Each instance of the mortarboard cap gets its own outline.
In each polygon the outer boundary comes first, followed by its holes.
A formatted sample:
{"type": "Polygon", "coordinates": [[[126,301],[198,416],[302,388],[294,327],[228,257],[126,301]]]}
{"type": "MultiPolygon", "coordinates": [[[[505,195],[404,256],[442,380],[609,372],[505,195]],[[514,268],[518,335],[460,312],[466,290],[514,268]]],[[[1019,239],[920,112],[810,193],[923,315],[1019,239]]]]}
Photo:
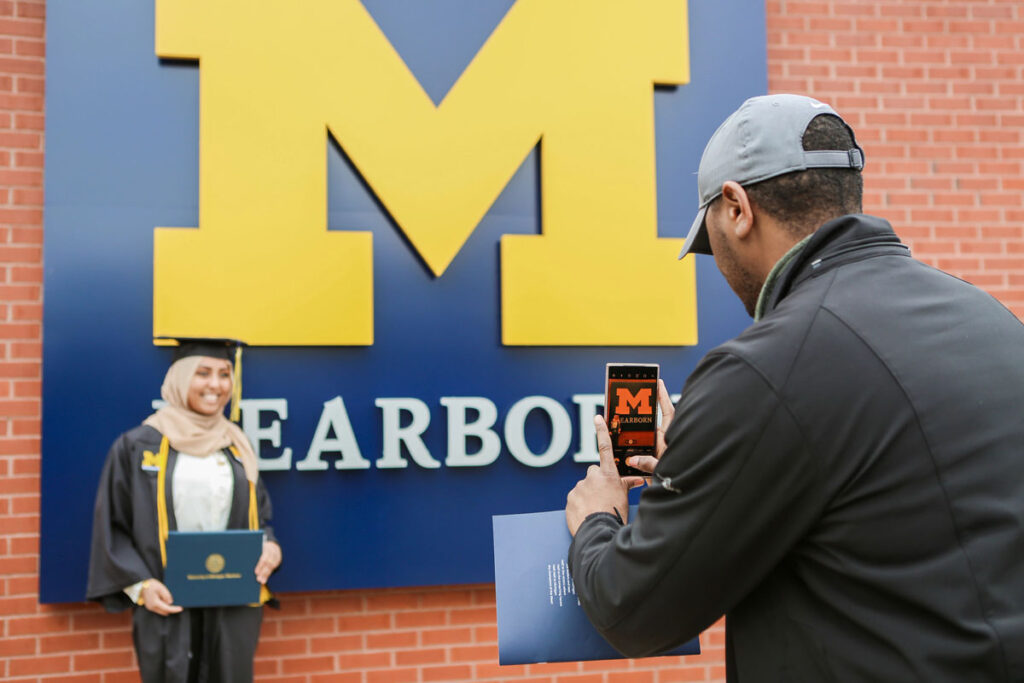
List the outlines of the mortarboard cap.
{"type": "Polygon", "coordinates": [[[179,338],[159,337],[158,340],[169,340],[177,343],[174,354],[174,361],[191,356],[204,356],[224,359],[234,362],[236,354],[245,343],[239,340],[224,338],[201,338],[191,337],[179,338]]]}

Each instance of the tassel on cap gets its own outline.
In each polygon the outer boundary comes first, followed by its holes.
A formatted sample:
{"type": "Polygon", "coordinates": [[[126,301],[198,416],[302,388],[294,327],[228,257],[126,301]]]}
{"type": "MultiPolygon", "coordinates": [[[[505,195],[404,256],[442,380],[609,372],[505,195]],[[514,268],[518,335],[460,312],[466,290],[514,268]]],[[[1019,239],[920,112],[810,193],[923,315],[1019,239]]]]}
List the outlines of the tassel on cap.
{"type": "Polygon", "coordinates": [[[232,393],[230,413],[230,420],[237,423],[240,421],[240,404],[242,393],[242,346],[239,344],[235,349],[233,369],[233,378],[232,393]]]}

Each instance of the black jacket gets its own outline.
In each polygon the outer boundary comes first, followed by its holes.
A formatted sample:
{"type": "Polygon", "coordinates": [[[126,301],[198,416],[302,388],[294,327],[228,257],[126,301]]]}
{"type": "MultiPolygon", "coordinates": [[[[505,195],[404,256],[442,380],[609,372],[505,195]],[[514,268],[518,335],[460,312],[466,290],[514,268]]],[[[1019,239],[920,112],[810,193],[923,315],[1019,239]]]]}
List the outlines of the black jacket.
{"type": "Polygon", "coordinates": [[[726,613],[729,681],[1024,681],[1024,327],[1007,309],[979,289],[912,259],[885,220],[857,214],[825,223],[781,275],[762,318],[737,338],[709,352],[688,379],[666,438],[668,446],[629,526],[622,527],[610,514],[591,515],[581,526],[568,553],[577,591],[589,618],[612,644],[630,657],[653,654],[690,639],[726,613]]]}

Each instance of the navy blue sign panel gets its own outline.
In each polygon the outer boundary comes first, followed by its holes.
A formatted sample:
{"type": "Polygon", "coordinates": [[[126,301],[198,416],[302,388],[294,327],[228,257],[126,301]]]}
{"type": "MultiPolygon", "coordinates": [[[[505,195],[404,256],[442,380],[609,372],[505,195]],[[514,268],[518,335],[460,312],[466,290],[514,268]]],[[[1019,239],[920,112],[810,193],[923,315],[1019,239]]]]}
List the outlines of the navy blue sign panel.
{"type": "MultiPolygon", "coordinates": [[[[277,591],[492,582],[491,515],[560,509],[568,491],[596,456],[590,417],[600,410],[606,362],[657,362],[671,391],[679,392],[687,375],[708,350],[739,332],[751,322],[708,257],[696,257],[698,344],[687,346],[510,346],[502,343],[500,241],[504,234],[542,234],[541,146],[529,154],[440,278],[427,270],[382,203],[341,148],[325,139],[328,229],[372,232],[374,336],[372,346],[254,346],[245,351],[243,426],[257,447],[286,561],[271,582],[277,591]]],[[[160,59],[154,52],[154,2],[135,0],[78,0],[48,7],[47,122],[42,508],[40,595],[43,602],[78,601],[84,595],[94,494],[106,452],[116,437],[151,414],[172,351],[154,346],[154,228],[199,225],[199,98],[202,67],[194,61],[160,59]]],[[[719,123],[746,98],[766,91],[764,7],[735,0],[689,3],[690,83],[654,89],[658,235],[682,238],[696,210],[696,170],[704,144],[719,123]]],[[[514,3],[507,0],[436,0],[417,2],[364,0],[363,4],[431,99],[440,102],[514,3]]],[[[652,290],[648,295],[664,302],[678,296],[683,285],[652,290]]]]}

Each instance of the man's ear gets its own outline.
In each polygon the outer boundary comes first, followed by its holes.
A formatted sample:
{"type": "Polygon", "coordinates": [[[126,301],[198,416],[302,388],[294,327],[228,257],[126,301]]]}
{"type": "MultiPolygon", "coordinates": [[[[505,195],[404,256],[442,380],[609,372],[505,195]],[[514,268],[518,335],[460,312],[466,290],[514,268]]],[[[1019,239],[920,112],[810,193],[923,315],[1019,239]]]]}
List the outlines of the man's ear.
{"type": "Polygon", "coordinates": [[[725,214],[731,225],[735,235],[739,239],[747,239],[754,225],[754,215],[750,200],[744,188],[734,181],[726,181],[722,188],[722,200],[724,204],[725,214]]]}

